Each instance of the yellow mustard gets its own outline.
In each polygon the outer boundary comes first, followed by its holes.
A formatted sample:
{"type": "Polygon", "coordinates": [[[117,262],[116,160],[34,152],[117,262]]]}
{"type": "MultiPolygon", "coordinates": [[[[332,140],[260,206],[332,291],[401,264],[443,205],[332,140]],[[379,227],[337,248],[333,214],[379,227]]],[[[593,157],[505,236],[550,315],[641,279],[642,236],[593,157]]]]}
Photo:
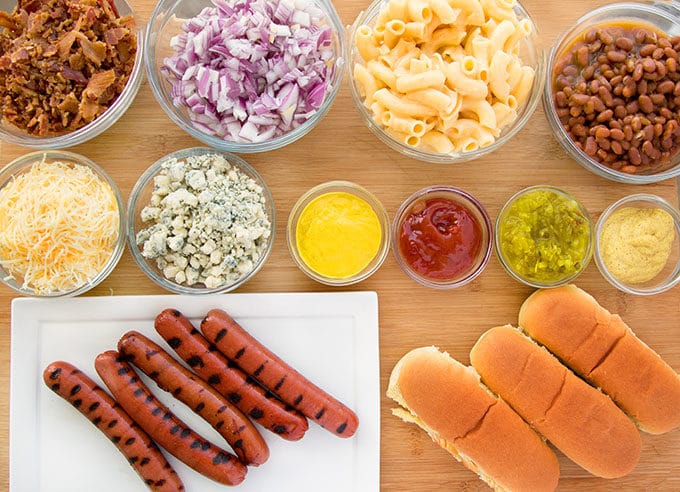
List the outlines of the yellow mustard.
{"type": "Polygon", "coordinates": [[[296,230],[296,245],[301,258],[307,266],[318,274],[331,278],[349,278],[362,271],[377,255],[381,243],[383,231],[377,215],[371,206],[363,199],[347,192],[329,192],[314,199],[304,208],[298,220],[296,230]]]}
{"type": "Polygon", "coordinates": [[[647,209],[628,207],[616,211],[608,217],[603,225],[600,241],[602,259],[610,273],[620,281],[629,284],[640,284],[651,280],[662,271],[669,258],[675,235],[675,230],[672,216],[667,212],[661,209],[647,209]]]}

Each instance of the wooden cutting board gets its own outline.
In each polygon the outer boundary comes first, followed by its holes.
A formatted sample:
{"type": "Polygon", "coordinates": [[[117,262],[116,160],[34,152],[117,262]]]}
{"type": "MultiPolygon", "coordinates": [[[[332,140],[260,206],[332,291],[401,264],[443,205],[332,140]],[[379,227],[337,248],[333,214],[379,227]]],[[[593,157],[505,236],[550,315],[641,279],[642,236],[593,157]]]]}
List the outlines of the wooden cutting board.
{"type": "MultiPolygon", "coordinates": [[[[331,111],[315,130],[287,148],[262,154],[244,156],[264,176],[274,195],[278,219],[274,249],[265,267],[239,292],[324,291],[330,288],[313,282],[296,268],[286,248],[285,225],[289,211],[299,196],[315,184],[332,179],[352,180],[367,188],[383,201],[391,218],[402,201],[413,192],[427,185],[450,184],[463,188],[479,198],[494,220],[505,200],[521,188],[537,184],[558,185],[581,199],[595,220],[610,203],[629,194],[642,191],[660,195],[677,204],[677,183],[672,180],[644,187],[614,183],[589,173],[568,157],[552,135],[540,107],[523,130],[499,151],[476,161],[455,165],[436,165],[411,160],[384,146],[362,123],[345,83],[331,111]]],[[[437,345],[464,363],[469,363],[468,352],[480,334],[492,326],[516,322],[519,306],[533,290],[510,279],[494,255],[484,273],[470,285],[453,291],[433,291],[417,285],[402,273],[391,254],[375,276],[346,290],[377,290],[380,307],[381,427],[381,489],[385,491],[487,490],[486,486],[414,426],[405,424],[391,415],[392,402],[383,395],[392,366],[405,352],[420,345],[437,345]]],[[[110,130],[90,142],[73,148],[103,166],[113,177],[125,197],[143,170],[165,153],[200,144],[174,125],[158,106],[146,81],[131,108],[110,130]]],[[[680,288],[649,298],[627,296],[608,285],[592,262],[575,283],[592,294],[607,308],[620,314],[643,340],[660,353],[676,371],[680,371],[680,288]]],[[[609,481],[591,477],[559,453],[562,475],[559,490],[633,490],[680,491],[680,429],[663,436],[643,435],[642,457],[637,468],[627,477],[609,481]]],[[[541,42],[547,50],[559,34],[589,9],[609,2],[580,0],[528,0],[524,3],[539,25],[541,42]]],[[[0,465],[0,488],[8,489],[9,304],[14,295],[7,289],[0,289],[0,384],[0,465]]],[[[140,273],[127,250],[116,270],[91,295],[158,294],[164,292],[140,273]]],[[[343,23],[349,25],[368,3],[360,0],[336,0],[343,23]]],[[[30,150],[3,143],[0,147],[0,162],[4,164],[30,150]]],[[[151,0],[131,0],[146,22],[155,3],[151,0]]]]}

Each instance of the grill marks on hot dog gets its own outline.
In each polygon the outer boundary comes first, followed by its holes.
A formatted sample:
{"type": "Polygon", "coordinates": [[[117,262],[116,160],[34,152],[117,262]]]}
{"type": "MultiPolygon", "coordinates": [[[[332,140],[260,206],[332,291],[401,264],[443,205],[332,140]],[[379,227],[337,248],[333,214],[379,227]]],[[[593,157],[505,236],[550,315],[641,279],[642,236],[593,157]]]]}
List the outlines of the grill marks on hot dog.
{"type": "Polygon", "coordinates": [[[140,426],[161,446],[176,457],[198,472],[215,481],[227,485],[236,485],[244,480],[247,469],[236,457],[199,436],[157,399],[139,378],[133,368],[123,360],[118,352],[110,350],[101,354],[95,360],[95,367],[98,373],[119,403],[140,426]]]}
{"type": "Polygon", "coordinates": [[[161,347],[140,333],[132,331],[122,336],[118,343],[118,349],[128,362],[132,363],[157,383],[159,387],[187,405],[210,424],[225,438],[241,461],[245,464],[257,466],[265,462],[269,456],[269,449],[260,433],[247,417],[219,393],[176,361],[161,347]]]}
{"type": "Polygon", "coordinates": [[[245,414],[261,425],[285,439],[293,441],[301,439],[308,428],[308,423],[304,416],[295,410],[288,408],[269,391],[262,388],[255,379],[247,375],[224,357],[213,344],[208,342],[186,317],[176,310],[166,309],[156,317],[155,326],[157,331],[175,351],[192,369],[245,414]]]}
{"type": "Polygon", "coordinates": [[[212,309],[201,322],[201,331],[210,342],[214,343],[218,350],[247,373],[253,375],[260,383],[274,392],[280,399],[298,410],[307,417],[315,421],[324,428],[340,437],[351,437],[358,427],[358,418],[352,410],[315,385],[269,350],[247,332],[225,312],[219,309],[212,309]]]}
{"type": "Polygon", "coordinates": [[[184,487],[178,475],[146,432],[99,386],[95,382],[73,365],[62,361],[57,361],[47,366],[43,373],[44,382],[51,390],[74,406],[114,443],[150,489],[157,492],[176,492],[183,491],[184,487]]]}

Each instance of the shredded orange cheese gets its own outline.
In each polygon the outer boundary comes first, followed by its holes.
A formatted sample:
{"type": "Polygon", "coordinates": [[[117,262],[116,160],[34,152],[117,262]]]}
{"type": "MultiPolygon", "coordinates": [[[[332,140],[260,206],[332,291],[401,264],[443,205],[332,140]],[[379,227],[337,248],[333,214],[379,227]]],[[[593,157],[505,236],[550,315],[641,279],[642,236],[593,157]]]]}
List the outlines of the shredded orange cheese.
{"type": "Polygon", "coordinates": [[[65,292],[81,286],[92,280],[103,267],[111,256],[119,234],[119,212],[115,195],[110,185],[95,174],[88,166],[43,161],[34,164],[29,171],[14,178],[0,191],[0,265],[7,270],[8,276],[23,284],[23,288],[31,288],[38,294],[65,292]]]}

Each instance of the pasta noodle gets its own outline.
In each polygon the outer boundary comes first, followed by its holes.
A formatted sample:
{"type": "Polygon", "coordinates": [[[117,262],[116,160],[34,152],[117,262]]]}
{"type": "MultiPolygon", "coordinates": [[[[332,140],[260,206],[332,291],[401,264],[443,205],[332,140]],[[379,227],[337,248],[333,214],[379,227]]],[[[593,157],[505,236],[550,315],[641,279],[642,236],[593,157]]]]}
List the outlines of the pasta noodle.
{"type": "Polygon", "coordinates": [[[392,89],[396,88],[396,77],[393,70],[392,70],[382,63],[373,60],[367,63],[366,68],[371,75],[392,89]]]}
{"type": "Polygon", "coordinates": [[[388,0],[381,8],[373,25],[358,25],[354,42],[361,59],[355,63],[353,73],[365,106],[370,110],[373,118],[392,137],[409,146],[443,154],[472,151],[492,144],[505,128],[518,118],[518,109],[528,98],[534,84],[535,74],[533,68],[524,64],[519,56],[521,42],[531,34],[532,24],[528,19],[519,20],[513,8],[516,0],[388,0]]]}

